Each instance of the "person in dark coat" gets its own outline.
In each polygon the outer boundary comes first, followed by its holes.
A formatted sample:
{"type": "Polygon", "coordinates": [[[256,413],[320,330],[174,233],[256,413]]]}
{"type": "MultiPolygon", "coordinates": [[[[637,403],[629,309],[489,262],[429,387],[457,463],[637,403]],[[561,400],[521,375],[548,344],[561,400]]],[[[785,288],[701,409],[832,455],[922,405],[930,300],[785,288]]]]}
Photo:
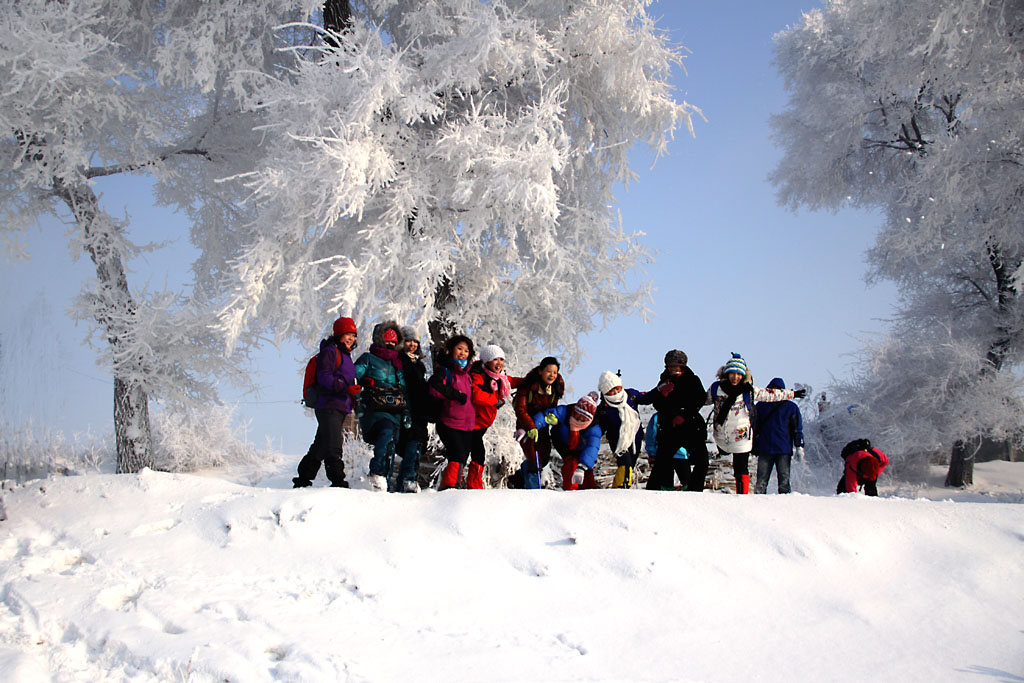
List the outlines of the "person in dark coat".
{"type": "Polygon", "coordinates": [[[343,423],[353,407],[353,399],[362,389],[355,383],[356,371],[350,354],[358,336],[356,326],[352,318],[340,317],[334,322],[331,336],[321,341],[316,363],[316,382],[319,388],[319,397],[313,407],[317,422],[317,430],[313,441],[297,468],[297,476],[292,479],[294,488],[311,487],[322,462],[332,487],[348,488],[343,461],[343,423]]]}
{"type": "MultiPolygon", "coordinates": [[[[798,406],[791,399],[779,402],[757,402],[753,430],[753,450],[757,457],[757,476],[754,494],[765,494],[770,480],[772,469],[776,469],[779,494],[787,494],[791,492],[790,474],[793,449],[797,449],[798,454],[802,453],[804,444],[802,429],[802,417],[798,406]]],[[[766,387],[769,389],[785,389],[785,384],[782,378],[773,378],[766,387]]]]}
{"type": "Polygon", "coordinates": [[[698,376],[688,367],[686,354],[678,349],[667,352],[664,361],[665,367],[657,387],[641,395],[637,400],[638,405],[653,405],[658,414],[657,453],[650,477],[645,488],[649,490],[673,490],[673,469],[685,486],[685,490],[699,492],[703,490],[709,462],[706,444],[707,432],[706,423],[700,413],[706,398],[704,387],[698,376]],[[673,458],[680,447],[684,447],[689,455],[687,460],[673,458]]]}
{"type": "Polygon", "coordinates": [[[399,354],[409,407],[409,426],[400,429],[396,451],[402,459],[398,474],[400,490],[409,493],[418,493],[421,487],[417,480],[419,457],[426,451],[429,402],[426,374],[426,367],[422,359],[424,355],[419,335],[413,327],[406,326],[401,329],[404,347],[403,352],[399,354]]]}
{"type": "Polygon", "coordinates": [[[528,489],[541,489],[541,472],[550,460],[551,444],[550,435],[546,429],[539,430],[536,440],[525,437],[526,433],[539,428],[533,419],[533,415],[542,410],[556,406],[564,394],[565,388],[564,381],[560,374],[560,363],[555,357],[545,357],[539,364],[528,372],[516,390],[513,400],[513,406],[517,423],[516,437],[520,442],[524,455],[524,461],[515,479],[522,481],[522,487],[528,489]]]}
{"type": "Polygon", "coordinates": [[[594,418],[599,425],[613,455],[616,459],[617,468],[612,488],[631,488],[633,484],[635,465],[640,454],[644,433],[643,426],[637,408],[637,400],[642,393],[632,388],[624,388],[620,376],[610,371],[603,371],[599,377],[598,386],[601,398],[594,418]]]}

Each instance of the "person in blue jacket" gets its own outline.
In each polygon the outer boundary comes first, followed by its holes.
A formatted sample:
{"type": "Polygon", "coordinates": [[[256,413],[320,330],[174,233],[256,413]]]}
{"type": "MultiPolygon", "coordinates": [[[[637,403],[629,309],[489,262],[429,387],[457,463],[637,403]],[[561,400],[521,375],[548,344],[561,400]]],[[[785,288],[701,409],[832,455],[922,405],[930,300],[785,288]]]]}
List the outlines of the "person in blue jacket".
{"type": "Polygon", "coordinates": [[[599,377],[598,384],[601,400],[596,411],[595,420],[599,425],[616,460],[617,467],[612,488],[631,488],[634,482],[635,466],[640,453],[644,433],[642,424],[637,408],[637,399],[642,393],[633,388],[624,388],[619,375],[610,371],[603,371],[599,377]]]}
{"type": "MultiPolygon", "coordinates": [[[[580,398],[574,405],[559,405],[537,413],[533,417],[534,423],[543,429],[548,429],[552,444],[563,459],[562,474],[564,490],[593,489],[598,487],[593,471],[600,447],[602,433],[600,425],[594,421],[598,403],[598,396],[596,392],[592,392],[580,398]]],[[[535,441],[538,436],[538,428],[528,430],[527,436],[535,441]]]]}
{"type": "Polygon", "coordinates": [[[362,389],[355,383],[356,371],[350,355],[357,338],[357,327],[351,318],[340,317],[333,324],[331,336],[321,341],[316,363],[316,382],[319,387],[319,395],[313,407],[317,423],[317,430],[313,441],[297,468],[297,476],[292,479],[294,488],[311,487],[322,462],[332,487],[348,488],[343,459],[343,423],[353,407],[353,399],[362,389]]]}
{"type": "MultiPolygon", "coordinates": [[[[798,458],[802,456],[804,443],[802,429],[802,419],[799,407],[793,401],[787,400],[778,402],[756,402],[753,451],[757,456],[757,476],[754,493],[765,495],[773,467],[777,470],[778,493],[783,494],[791,493],[790,477],[792,453],[796,447],[798,458]]],[[[774,378],[768,385],[768,389],[785,389],[783,378],[774,378]]]]}

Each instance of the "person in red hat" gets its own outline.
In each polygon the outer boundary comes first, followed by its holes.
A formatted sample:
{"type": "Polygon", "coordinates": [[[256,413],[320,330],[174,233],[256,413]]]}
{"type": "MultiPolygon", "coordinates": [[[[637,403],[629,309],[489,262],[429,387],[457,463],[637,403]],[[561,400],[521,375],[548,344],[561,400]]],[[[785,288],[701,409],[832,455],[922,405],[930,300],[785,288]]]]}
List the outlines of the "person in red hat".
{"type": "Polygon", "coordinates": [[[889,465],[889,458],[878,449],[873,447],[868,439],[858,439],[846,445],[841,453],[844,460],[844,473],[837,486],[837,494],[848,493],[856,493],[859,487],[863,488],[864,494],[868,496],[877,496],[877,480],[882,471],[889,465]]]}
{"type": "Polygon", "coordinates": [[[293,487],[298,488],[311,486],[322,462],[332,487],[348,488],[343,461],[343,424],[348,414],[352,412],[354,398],[362,388],[356,382],[356,371],[350,354],[357,338],[357,328],[352,318],[340,317],[333,324],[331,336],[321,341],[316,363],[316,383],[319,390],[317,399],[313,406],[318,426],[313,442],[297,467],[297,476],[293,478],[293,487]]]}
{"type": "MultiPolygon", "coordinates": [[[[533,422],[543,429],[550,427],[551,443],[563,459],[562,476],[563,489],[568,491],[599,488],[593,473],[600,447],[602,432],[600,425],[594,420],[600,396],[594,391],[583,396],[573,405],[561,405],[539,412],[533,416],[533,422]]],[[[528,438],[536,441],[539,434],[538,428],[527,431],[528,438]]]]}

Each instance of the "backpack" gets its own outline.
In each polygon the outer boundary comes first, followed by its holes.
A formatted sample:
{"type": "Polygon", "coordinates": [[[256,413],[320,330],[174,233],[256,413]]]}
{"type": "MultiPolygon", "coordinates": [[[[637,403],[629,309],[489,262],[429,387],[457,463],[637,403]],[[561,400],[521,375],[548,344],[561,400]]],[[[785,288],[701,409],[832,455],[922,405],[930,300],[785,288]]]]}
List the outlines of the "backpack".
{"type": "MultiPolygon", "coordinates": [[[[316,380],[318,353],[308,360],[304,372],[302,401],[300,401],[303,406],[310,408],[314,408],[322,393],[322,389],[316,380]]],[[[337,362],[335,368],[340,362],[340,353],[335,349],[337,358],[337,362]]]]}
{"type": "Polygon", "coordinates": [[[869,439],[862,438],[854,440],[845,445],[841,452],[841,456],[844,460],[849,456],[859,451],[866,451],[873,456],[877,461],[882,462],[877,451],[872,447],[869,439]]]}

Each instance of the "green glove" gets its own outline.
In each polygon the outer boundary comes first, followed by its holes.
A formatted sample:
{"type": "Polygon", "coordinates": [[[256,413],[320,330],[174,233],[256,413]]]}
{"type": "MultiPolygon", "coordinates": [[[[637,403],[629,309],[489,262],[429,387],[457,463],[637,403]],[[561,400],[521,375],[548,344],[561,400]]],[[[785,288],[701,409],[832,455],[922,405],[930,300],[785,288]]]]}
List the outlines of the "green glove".
{"type": "Polygon", "coordinates": [[[526,436],[530,439],[534,441],[538,440],[539,433],[536,428],[532,428],[526,432],[526,436]]]}
{"type": "Polygon", "coordinates": [[[545,414],[545,421],[548,425],[553,426],[557,425],[559,422],[557,416],[552,413],[545,414]]]}

